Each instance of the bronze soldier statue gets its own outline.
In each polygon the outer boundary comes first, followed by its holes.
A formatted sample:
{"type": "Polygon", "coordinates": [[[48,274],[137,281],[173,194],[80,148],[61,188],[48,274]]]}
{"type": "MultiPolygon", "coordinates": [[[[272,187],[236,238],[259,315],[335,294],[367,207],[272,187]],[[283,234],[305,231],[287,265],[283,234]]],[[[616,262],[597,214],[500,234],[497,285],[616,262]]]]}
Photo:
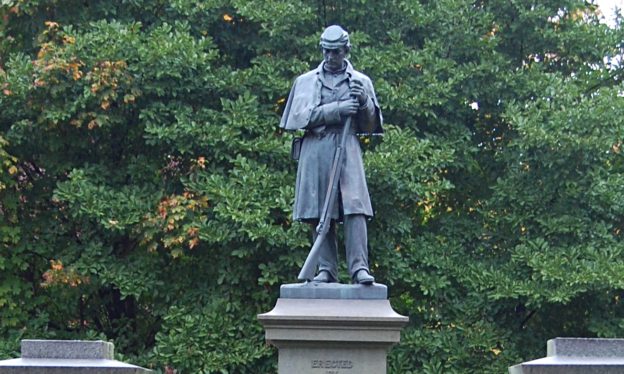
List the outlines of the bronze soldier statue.
{"type": "MultiPolygon", "coordinates": [[[[355,70],[346,58],[351,47],[348,33],[339,26],[334,25],[326,28],[321,36],[320,44],[324,59],[317,68],[298,77],[293,84],[280,124],[285,130],[306,130],[300,150],[296,183],[294,210],[294,219],[310,223],[313,228],[317,225],[322,212],[329,185],[334,151],[341,143],[341,134],[346,123],[351,124],[346,135],[339,173],[336,179],[338,186],[338,198],[328,206],[329,228],[319,247],[319,270],[313,282],[337,282],[337,255],[336,220],[344,223],[346,258],[353,283],[371,284],[375,281],[368,268],[367,219],[374,216],[366,182],[358,133],[381,134],[383,120],[371,80],[365,75],[355,70]]],[[[316,241],[318,234],[316,230],[313,235],[316,241]]]]}

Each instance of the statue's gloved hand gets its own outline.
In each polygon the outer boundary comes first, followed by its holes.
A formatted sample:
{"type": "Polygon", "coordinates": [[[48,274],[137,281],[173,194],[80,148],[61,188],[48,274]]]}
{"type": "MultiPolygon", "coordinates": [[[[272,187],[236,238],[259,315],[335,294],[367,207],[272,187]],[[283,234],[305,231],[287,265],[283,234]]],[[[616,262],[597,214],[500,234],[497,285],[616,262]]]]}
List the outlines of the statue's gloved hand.
{"type": "Polygon", "coordinates": [[[347,100],[338,102],[338,109],[341,117],[345,117],[353,115],[357,113],[359,106],[358,101],[355,99],[351,99],[347,100]]]}
{"type": "Polygon", "coordinates": [[[355,79],[350,81],[350,88],[351,96],[355,97],[357,100],[360,106],[362,106],[366,104],[368,97],[364,89],[364,87],[361,81],[355,79]]]}

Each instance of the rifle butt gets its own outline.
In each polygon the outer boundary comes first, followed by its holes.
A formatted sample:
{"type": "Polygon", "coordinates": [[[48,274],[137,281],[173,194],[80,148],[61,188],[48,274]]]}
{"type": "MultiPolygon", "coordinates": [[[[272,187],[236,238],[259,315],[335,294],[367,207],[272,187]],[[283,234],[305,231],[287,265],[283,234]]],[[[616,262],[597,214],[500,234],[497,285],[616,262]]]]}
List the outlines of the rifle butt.
{"type": "Polygon", "coordinates": [[[326,232],[321,232],[317,237],[312,247],[309,252],[305,262],[304,263],[298,276],[298,280],[303,281],[310,281],[314,278],[316,267],[318,263],[318,259],[321,245],[326,236],[326,232]]]}

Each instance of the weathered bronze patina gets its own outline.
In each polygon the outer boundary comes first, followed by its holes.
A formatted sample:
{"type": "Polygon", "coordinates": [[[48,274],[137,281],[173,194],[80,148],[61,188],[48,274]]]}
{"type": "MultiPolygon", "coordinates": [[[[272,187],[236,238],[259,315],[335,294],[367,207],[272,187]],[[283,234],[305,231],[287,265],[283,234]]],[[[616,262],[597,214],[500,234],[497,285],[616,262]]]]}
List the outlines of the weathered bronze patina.
{"type": "Polygon", "coordinates": [[[338,25],[327,28],[322,34],[320,43],[324,59],[317,68],[298,77],[291,90],[280,125],[285,130],[304,130],[305,134],[300,147],[294,207],[294,219],[310,223],[314,229],[315,246],[299,277],[302,280],[311,280],[316,263],[320,266],[318,274],[312,280],[316,282],[337,282],[337,258],[336,221],[344,222],[346,255],[349,271],[354,283],[371,284],[375,281],[369,271],[366,218],[373,216],[357,133],[382,134],[382,116],[371,80],[365,75],[355,70],[347,58],[351,46],[348,33],[338,25]],[[331,199],[332,183],[336,186],[336,199],[331,199]],[[332,179],[332,169],[336,175],[332,179]],[[328,218],[319,224],[323,217],[328,218]]]}

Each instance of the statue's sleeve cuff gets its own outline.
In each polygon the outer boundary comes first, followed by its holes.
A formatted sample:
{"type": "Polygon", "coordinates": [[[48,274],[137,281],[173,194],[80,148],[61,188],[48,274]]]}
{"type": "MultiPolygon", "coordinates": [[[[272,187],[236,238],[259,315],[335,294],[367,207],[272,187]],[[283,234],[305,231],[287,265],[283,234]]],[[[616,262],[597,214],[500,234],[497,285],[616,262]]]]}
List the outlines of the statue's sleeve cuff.
{"type": "Polygon", "coordinates": [[[374,105],[371,98],[368,95],[367,98],[364,104],[359,106],[359,110],[362,111],[371,111],[374,109],[374,105]]]}
{"type": "Polygon", "coordinates": [[[337,124],[341,122],[340,114],[338,104],[338,102],[334,102],[323,105],[322,108],[323,117],[325,124],[337,124]]]}

